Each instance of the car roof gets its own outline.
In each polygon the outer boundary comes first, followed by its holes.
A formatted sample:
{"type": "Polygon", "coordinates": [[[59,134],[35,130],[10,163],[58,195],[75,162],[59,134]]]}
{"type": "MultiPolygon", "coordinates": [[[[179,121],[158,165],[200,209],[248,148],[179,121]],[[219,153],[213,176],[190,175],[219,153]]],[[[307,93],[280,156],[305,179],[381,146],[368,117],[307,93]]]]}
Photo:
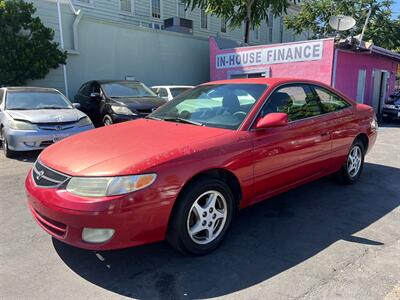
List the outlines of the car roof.
{"type": "Polygon", "coordinates": [[[14,92],[12,91],[19,92],[52,92],[59,93],[59,91],[58,90],[53,88],[37,87],[28,87],[24,86],[22,87],[3,87],[9,92],[14,92]]]}
{"type": "Polygon", "coordinates": [[[152,88],[192,88],[195,86],[185,85],[155,85],[157,86],[152,86],[152,88]]]}
{"type": "Polygon", "coordinates": [[[206,83],[204,83],[204,85],[211,84],[216,84],[243,83],[252,84],[250,83],[259,84],[266,84],[270,86],[274,86],[283,84],[294,83],[304,83],[315,84],[319,85],[326,86],[324,83],[312,80],[297,78],[280,78],[276,77],[278,78],[243,78],[233,79],[221,80],[213,81],[206,83]]]}

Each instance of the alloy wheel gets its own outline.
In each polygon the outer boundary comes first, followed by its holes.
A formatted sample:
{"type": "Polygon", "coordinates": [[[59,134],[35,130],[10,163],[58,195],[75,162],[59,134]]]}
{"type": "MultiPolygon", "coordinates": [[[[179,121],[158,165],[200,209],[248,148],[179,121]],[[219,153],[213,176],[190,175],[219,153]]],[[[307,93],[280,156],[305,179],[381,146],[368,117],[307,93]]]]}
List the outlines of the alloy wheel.
{"type": "Polygon", "coordinates": [[[190,209],[187,220],[187,232],[194,243],[202,245],[208,244],[217,238],[223,230],[227,217],[227,203],[225,198],[219,191],[211,190],[202,194],[195,200],[190,209]]]}
{"type": "Polygon", "coordinates": [[[360,169],[362,162],[362,151],[360,147],[356,145],[351,150],[348,156],[347,165],[347,171],[349,176],[353,178],[354,177],[357,175],[360,169]]]}

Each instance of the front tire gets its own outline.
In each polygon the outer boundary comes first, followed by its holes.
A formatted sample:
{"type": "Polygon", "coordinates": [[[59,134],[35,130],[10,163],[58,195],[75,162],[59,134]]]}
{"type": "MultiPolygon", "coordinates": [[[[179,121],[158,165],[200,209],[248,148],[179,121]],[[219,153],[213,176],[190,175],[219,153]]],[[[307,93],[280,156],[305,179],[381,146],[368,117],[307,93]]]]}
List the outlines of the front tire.
{"type": "Polygon", "coordinates": [[[205,255],[215,250],[221,243],[226,236],[231,226],[233,218],[235,214],[235,201],[229,186],[224,182],[218,179],[210,178],[203,178],[196,181],[186,188],[177,201],[179,201],[173,212],[172,217],[167,235],[168,242],[175,248],[184,254],[197,255],[205,255]]]}
{"type": "Polygon", "coordinates": [[[337,175],[339,179],[342,183],[348,184],[352,184],[358,181],[363,169],[364,161],[365,149],[363,143],[358,139],[353,142],[353,143],[347,156],[346,161],[337,175]]]}
{"type": "Polygon", "coordinates": [[[109,126],[113,124],[113,118],[112,120],[111,116],[107,115],[105,115],[103,119],[103,125],[105,126],[109,126]]]}
{"type": "Polygon", "coordinates": [[[10,158],[14,158],[15,156],[15,151],[10,150],[9,148],[7,139],[5,135],[4,131],[2,131],[2,144],[3,152],[5,156],[5,157],[10,158]]]}

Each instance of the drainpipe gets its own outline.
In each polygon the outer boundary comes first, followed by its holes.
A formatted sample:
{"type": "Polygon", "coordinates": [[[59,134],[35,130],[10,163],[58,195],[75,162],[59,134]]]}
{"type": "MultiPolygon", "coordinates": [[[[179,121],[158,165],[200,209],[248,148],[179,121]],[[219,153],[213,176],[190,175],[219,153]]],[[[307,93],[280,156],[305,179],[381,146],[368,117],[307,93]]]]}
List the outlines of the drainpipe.
{"type": "MultiPolygon", "coordinates": [[[[62,50],[64,50],[64,42],[62,25],[61,10],[61,0],[57,0],[57,10],[59,27],[60,41],[60,45],[62,50]]],[[[65,94],[67,98],[69,97],[68,88],[68,84],[67,73],[66,64],[64,64],[63,66],[62,64],[64,78],[64,82],[65,94]]]]}

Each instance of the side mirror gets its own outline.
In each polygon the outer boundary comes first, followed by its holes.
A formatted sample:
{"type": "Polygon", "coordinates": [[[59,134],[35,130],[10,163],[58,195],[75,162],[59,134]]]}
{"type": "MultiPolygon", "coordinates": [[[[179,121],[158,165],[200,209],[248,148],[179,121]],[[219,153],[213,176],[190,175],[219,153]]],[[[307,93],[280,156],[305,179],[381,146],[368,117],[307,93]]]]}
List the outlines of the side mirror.
{"type": "Polygon", "coordinates": [[[81,108],[81,104],[79,103],[72,103],[73,107],[77,109],[80,109],[81,108]]]}
{"type": "Polygon", "coordinates": [[[92,99],[97,100],[101,99],[101,97],[100,93],[98,93],[94,92],[90,94],[90,98],[92,99]]]}
{"type": "Polygon", "coordinates": [[[269,128],[286,126],[288,123],[288,115],[285,113],[270,113],[258,120],[256,124],[255,129],[264,129],[269,128]]]}

